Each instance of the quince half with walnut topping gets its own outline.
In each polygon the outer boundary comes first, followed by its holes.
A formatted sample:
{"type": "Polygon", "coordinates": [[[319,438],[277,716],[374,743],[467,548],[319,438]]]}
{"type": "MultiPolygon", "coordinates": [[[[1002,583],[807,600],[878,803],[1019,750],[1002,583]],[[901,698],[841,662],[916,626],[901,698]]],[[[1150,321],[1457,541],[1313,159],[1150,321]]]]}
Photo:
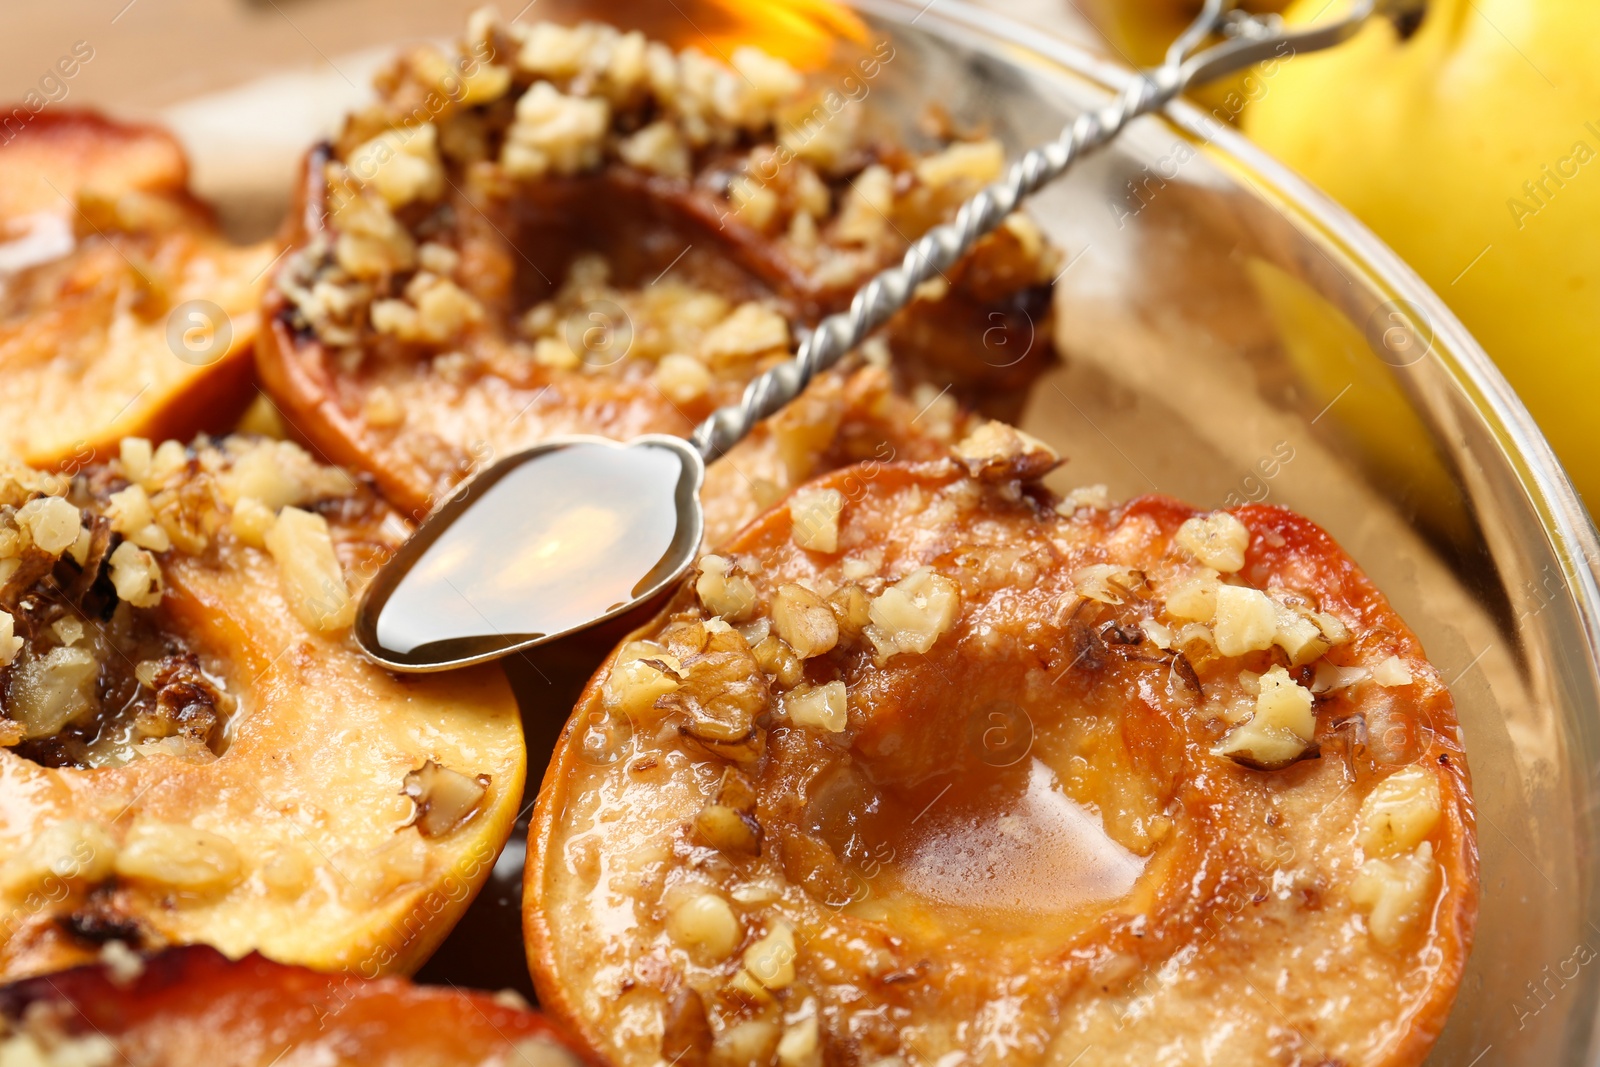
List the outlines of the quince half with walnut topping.
{"type": "Polygon", "coordinates": [[[275,249],[269,243],[235,247],[222,236],[209,209],[189,193],[186,157],[170,133],[154,127],[116,123],[88,111],[50,110],[35,117],[0,146],[0,376],[8,383],[0,398],[0,449],[38,467],[73,467],[112,453],[123,436],[188,438],[198,431],[226,429],[253,396],[251,363],[260,292],[275,249]]]}
{"type": "Polygon", "coordinates": [[[580,1067],[582,1061],[544,1019],[524,1004],[485,992],[415,986],[400,978],[367,979],[347,974],[329,974],[277,963],[255,954],[234,962],[207,946],[185,946],[142,958],[119,943],[108,944],[104,963],[22,981],[0,989],[0,1063],[30,1067],[164,1067],[204,1064],[208,1067],[264,1067],[315,1064],[358,1064],[362,1067],[580,1067]]]}
{"type": "Polygon", "coordinates": [[[112,938],[142,948],[203,941],[236,956],[256,949],[277,960],[368,975],[407,971],[426,957],[477,893],[509,833],[526,774],[517,706],[499,670],[474,670],[431,679],[400,679],[376,668],[356,650],[348,632],[360,586],[409,530],[375,494],[289,443],[232,437],[184,445],[125,438],[117,457],[68,476],[13,466],[0,471],[0,916],[0,977],[39,974],[91,958],[112,938]]]}
{"type": "MultiPolygon", "coordinates": [[[[1000,143],[944,137],[941,148],[921,155],[867,138],[857,104],[827,103],[828,78],[812,84],[782,60],[744,46],[724,61],[603,26],[505,23],[476,17],[457,50],[407,52],[378,80],[379,101],[351,117],[338,141],[308,158],[293,245],[266,297],[267,329],[258,355],[262,381],[295,428],[335,461],[369,472],[399,508],[424,512],[487,462],[559,434],[587,432],[624,440],[650,431],[685,435],[717,406],[735,401],[751,378],[789,356],[799,327],[846,306],[855,288],[1002,171],[1000,143]]],[[[965,399],[1009,406],[1050,358],[1049,292],[1058,257],[1029,218],[1019,213],[922,293],[875,348],[879,363],[933,381],[965,399]]],[[[888,44],[855,60],[875,77],[893,57],[888,44]]]]}
{"type": "Polygon", "coordinates": [[[1267,505],[1207,513],[1155,496],[1111,508],[1093,491],[1058,500],[1033,481],[1054,458],[1025,435],[989,424],[940,462],[844,469],[811,482],[717,550],[659,618],[626,640],[592,678],[559,743],[534,809],[524,896],[526,935],[540,1001],[600,1057],[617,1065],[1032,1064],[1226,1063],[1415,1067],[1434,1043],[1460,982],[1477,914],[1477,851],[1468,778],[1450,695],[1404,623],[1348,557],[1309,520],[1267,505]]]}

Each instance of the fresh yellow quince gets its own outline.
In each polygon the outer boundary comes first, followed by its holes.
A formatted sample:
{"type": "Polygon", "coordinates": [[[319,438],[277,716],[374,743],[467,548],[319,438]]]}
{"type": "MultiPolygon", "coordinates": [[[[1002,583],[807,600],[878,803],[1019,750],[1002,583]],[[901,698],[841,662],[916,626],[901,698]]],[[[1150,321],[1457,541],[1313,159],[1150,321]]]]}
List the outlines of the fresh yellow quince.
{"type": "MultiPolygon", "coordinates": [[[[1116,56],[1131,66],[1146,67],[1160,63],[1170,45],[1188,26],[1203,8],[1203,0],[1074,0],[1073,6],[1094,25],[1116,56]]],[[[1236,121],[1245,104],[1253,97],[1259,76],[1244,72],[1209,85],[1197,87],[1189,93],[1200,105],[1221,121],[1236,121]]],[[[1237,6],[1248,11],[1260,13],[1283,11],[1289,0],[1245,0],[1237,6]]]]}
{"type": "MultiPolygon", "coordinates": [[[[1203,0],[1081,0],[1073,6],[1091,21],[1112,46],[1132,65],[1147,66],[1160,62],[1172,41],[1190,24],[1203,7],[1203,0]]],[[[1241,9],[1259,13],[1285,10],[1288,0],[1246,0],[1238,5],[1241,9]]]]}
{"type": "MultiPolygon", "coordinates": [[[[1600,382],[1600,155],[1600,7],[1591,0],[1433,0],[1420,26],[1407,38],[1382,19],[1340,48],[1278,64],[1264,95],[1246,111],[1243,127],[1251,137],[1347,206],[1422,274],[1493,356],[1540,423],[1592,510],[1600,500],[1600,442],[1593,413],[1593,391],[1600,382]]],[[[1291,23],[1331,17],[1327,0],[1301,0],[1286,15],[1291,23]]]]}

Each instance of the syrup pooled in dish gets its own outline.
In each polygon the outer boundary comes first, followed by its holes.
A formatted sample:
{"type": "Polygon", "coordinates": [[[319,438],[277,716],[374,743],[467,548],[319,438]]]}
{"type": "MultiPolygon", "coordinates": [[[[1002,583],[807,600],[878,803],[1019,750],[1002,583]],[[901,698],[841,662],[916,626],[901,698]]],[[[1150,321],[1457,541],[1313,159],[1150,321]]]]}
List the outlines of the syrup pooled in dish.
{"type": "Polygon", "coordinates": [[[68,477],[11,465],[0,472],[0,900],[9,919],[0,935],[0,976],[39,974],[91,958],[108,938],[146,948],[201,941],[236,955],[258,948],[278,959],[372,975],[408,970],[427,957],[480,887],[510,831],[525,777],[526,756],[515,701],[498,670],[457,672],[446,679],[398,679],[376,668],[357,651],[348,632],[363,581],[408,533],[408,526],[369,490],[290,443],[233,437],[184,445],[125,438],[117,458],[68,477]]]}
{"type": "Polygon", "coordinates": [[[326,974],[276,963],[254,953],[235,962],[206,946],[183,946],[143,959],[116,941],[104,953],[107,962],[0,987],[0,1062],[28,1067],[172,1067],[203,1064],[213,1067],[254,1067],[358,1064],[362,1067],[578,1067],[583,1061],[541,1017],[521,1004],[487,993],[416,986],[397,978],[368,979],[349,974],[326,974]]]}
{"type": "MultiPolygon", "coordinates": [[[[265,301],[270,331],[258,358],[263,382],[294,426],[333,459],[371,473],[398,508],[424,513],[489,461],[562,433],[591,433],[622,440],[655,431],[681,435],[793,349],[796,329],[846,305],[854,289],[1001,171],[1005,156],[998,142],[945,139],[921,155],[871,139],[856,105],[831,116],[817,110],[829,87],[750,47],[736,49],[727,62],[603,26],[504,23],[475,17],[463,42],[450,54],[426,47],[403,55],[379,81],[379,102],[351,117],[337,143],[308,158],[295,243],[265,301]]],[[[1049,286],[1059,258],[1031,221],[1019,213],[919,296],[887,329],[887,349],[907,375],[955,385],[961,397],[1009,408],[1050,357],[1049,286]]],[[[888,43],[858,61],[877,73],[893,58],[888,43]]]]}
{"type": "Polygon", "coordinates": [[[235,247],[221,235],[209,208],[188,192],[188,163],[172,135],[155,127],[112,122],[93,112],[51,108],[0,143],[0,371],[8,384],[0,399],[0,448],[38,467],[74,467],[113,454],[123,436],[188,438],[200,430],[226,430],[253,396],[252,357],[260,295],[276,248],[269,243],[235,247]]]}
{"type": "Polygon", "coordinates": [[[1206,513],[1155,496],[1110,508],[1101,489],[1057,501],[1032,481],[1056,462],[1045,446],[999,423],[987,423],[940,461],[849,468],[815,479],[707,557],[674,605],[617,649],[586,689],[545,776],[530,837],[524,916],[540,1000],[600,1056],[617,1064],[1178,1064],[1417,1065],[1434,1042],[1460,980],[1476,916],[1476,847],[1466,769],[1451,699],[1409,630],[1350,560],[1310,521],[1266,505],[1206,513]]]}

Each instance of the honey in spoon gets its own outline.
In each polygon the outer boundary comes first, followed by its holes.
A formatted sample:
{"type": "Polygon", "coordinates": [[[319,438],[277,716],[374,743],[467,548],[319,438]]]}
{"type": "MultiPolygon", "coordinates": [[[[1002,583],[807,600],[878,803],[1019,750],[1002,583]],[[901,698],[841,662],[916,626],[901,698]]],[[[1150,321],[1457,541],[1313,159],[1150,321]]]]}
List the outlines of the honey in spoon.
{"type": "Polygon", "coordinates": [[[425,522],[380,571],[363,596],[355,626],[356,640],[368,655],[391,669],[413,672],[448,669],[499,657],[614,617],[666,590],[692,563],[703,532],[698,493],[705,469],[699,454],[686,440],[652,435],[624,444],[599,438],[573,437],[550,441],[502,460],[466,484],[425,522]]]}

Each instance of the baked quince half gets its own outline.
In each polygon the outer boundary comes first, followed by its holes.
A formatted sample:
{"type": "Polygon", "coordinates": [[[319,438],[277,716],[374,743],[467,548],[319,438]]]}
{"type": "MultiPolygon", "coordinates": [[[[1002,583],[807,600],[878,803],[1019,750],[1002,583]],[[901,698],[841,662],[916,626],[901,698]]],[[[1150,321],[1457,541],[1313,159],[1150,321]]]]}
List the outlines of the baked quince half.
{"type": "Polygon", "coordinates": [[[215,1067],[254,1067],[359,1064],[363,1067],[578,1067],[583,1062],[545,1020],[525,1006],[485,992],[415,986],[399,978],[368,979],[279,964],[255,953],[235,962],[208,946],[179,947],[143,959],[118,943],[107,962],[18,982],[0,990],[0,1061],[32,1067],[170,1067],[203,1063],[215,1067]]]}
{"type": "MultiPolygon", "coordinates": [[[[829,95],[779,59],[742,47],[725,62],[602,25],[508,24],[477,17],[454,53],[425,48],[406,54],[379,80],[379,102],[350,118],[341,137],[308,158],[294,244],[264,302],[268,328],[258,354],[262,381],[296,430],[337,461],[370,473],[398,508],[423,513],[486,462],[558,434],[686,433],[717,406],[735,400],[752,377],[790,355],[798,329],[846,305],[854,289],[1002,170],[999,143],[944,138],[920,155],[868,138],[859,102],[829,95]]],[[[882,348],[898,367],[966,400],[1016,405],[1023,385],[1050,359],[1049,286],[1058,257],[1029,218],[1019,214],[923,293],[888,329],[882,348]]],[[[880,76],[893,48],[859,57],[856,79],[880,76]]]]}
{"type": "Polygon", "coordinates": [[[499,670],[469,671],[433,679],[397,678],[368,663],[348,637],[355,595],[409,529],[373,492],[286,442],[230,437],[184,445],[124,439],[118,457],[68,476],[11,465],[0,472],[0,903],[0,975],[9,978],[51,971],[89,959],[108,938],[143,948],[204,941],[234,956],[257,950],[277,960],[368,975],[405,971],[421,962],[472,900],[509,833],[526,773],[517,706],[499,670]]]}
{"type": "Polygon", "coordinates": [[[188,439],[200,430],[226,430],[253,396],[252,356],[261,288],[277,248],[268,243],[237,247],[222,236],[209,209],[189,192],[186,158],[172,135],[156,127],[113,122],[89,111],[52,109],[35,117],[0,147],[0,373],[8,383],[0,402],[0,449],[38,467],[73,467],[114,454],[123,436],[188,439]]]}
{"type": "Polygon", "coordinates": [[[1002,424],[987,423],[941,461],[847,468],[811,482],[705,559],[675,604],[618,648],[595,675],[567,727],[534,809],[524,900],[529,953],[542,1004],[613,1064],[1146,1063],[1417,1065],[1435,1039],[1460,981],[1476,916],[1477,860],[1468,776],[1450,696],[1410,631],[1352,561],[1309,520],[1269,505],[1205,513],[1158,496],[1109,507],[1101,489],[1056,500],[1031,480],[1056,461],[1048,449],[1002,424]]]}

